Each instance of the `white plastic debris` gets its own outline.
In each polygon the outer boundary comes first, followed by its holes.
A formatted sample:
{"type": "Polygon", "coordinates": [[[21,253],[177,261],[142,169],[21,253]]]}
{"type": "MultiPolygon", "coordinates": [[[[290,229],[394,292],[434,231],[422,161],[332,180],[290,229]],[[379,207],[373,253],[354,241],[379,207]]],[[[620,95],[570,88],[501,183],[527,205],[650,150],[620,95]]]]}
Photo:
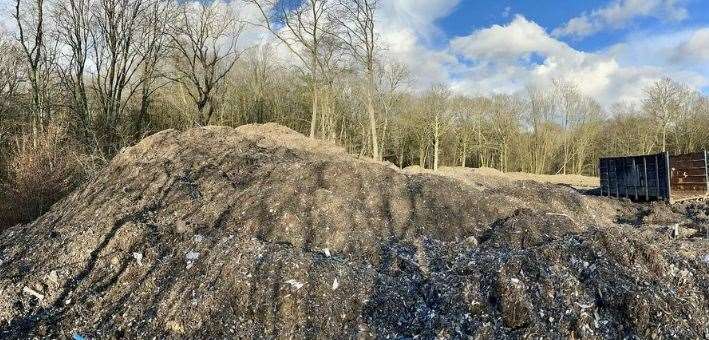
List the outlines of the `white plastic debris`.
{"type": "Polygon", "coordinates": [[[187,263],[187,267],[185,268],[189,269],[193,266],[194,262],[195,261],[199,258],[200,254],[199,252],[191,251],[190,251],[185,255],[187,263]]]}
{"type": "Polygon", "coordinates": [[[40,300],[42,300],[44,299],[44,295],[26,286],[22,289],[23,292],[27,294],[35,297],[40,300]]]}
{"type": "Polygon", "coordinates": [[[299,282],[295,280],[292,279],[285,282],[291,285],[291,286],[297,290],[303,287],[304,285],[304,283],[299,282]]]}
{"type": "Polygon", "coordinates": [[[134,259],[135,259],[139,266],[140,266],[144,265],[142,263],[143,256],[142,253],[134,252],[133,251],[132,255],[134,259]]]}
{"type": "Polygon", "coordinates": [[[511,278],[510,281],[514,284],[519,284],[520,282],[520,280],[516,278],[511,278]]]}
{"type": "Polygon", "coordinates": [[[579,302],[575,303],[582,309],[588,309],[593,307],[593,306],[592,302],[591,304],[587,304],[577,303],[579,302]]]}
{"type": "Polygon", "coordinates": [[[709,264],[709,254],[706,254],[703,258],[703,262],[706,264],[709,264]]]}
{"type": "Polygon", "coordinates": [[[199,234],[198,234],[194,236],[194,241],[197,243],[199,243],[203,241],[204,240],[204,236],[203,236],[199,234]]]}
{"type": "Polygon", "coordinates": [[[198,259],[200,255],[200,253],[199,252],[191,251],[186,254],[186,259],[189,261],[194,261],[198,259]]]}
{"type": "Polygon", "coordinates": [[[333,291],[339,288],[339,283],[337,279],[338,278],[335,278],[332,285],[332,289],[333,291]]]}
{"type": "Polygon", "coordinates": [[[326,257],[331,257],[331,254],[329,248],[325,248],[321,251],[325,254],[326,257]]]}
{"type": "Polygon", "coordinates": [[[47,277],[47,280],[51,283],[55,285],[59,285],[59,276],[56,270],[52,270],[47,277]]]}

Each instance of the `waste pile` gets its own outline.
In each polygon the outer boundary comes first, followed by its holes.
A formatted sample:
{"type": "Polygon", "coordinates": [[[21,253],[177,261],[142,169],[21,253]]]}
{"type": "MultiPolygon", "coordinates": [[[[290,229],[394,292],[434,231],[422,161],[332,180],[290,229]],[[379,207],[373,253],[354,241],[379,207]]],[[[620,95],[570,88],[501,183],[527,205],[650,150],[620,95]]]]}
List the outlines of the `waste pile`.
{"type": "Polygon", "coordinates": [[[97,177],[79,188],[35,222],[6,229],[0,235],[0,338],[56,337],[95,338],[317,337],[321,338],[378,337],[462,338],[575,337],[589,338],[652,337],[699,338],[709,337],[709,241],[706,237],[709,207],[700,201],[675,207],[660,203],[648,205],[585,195],[568,186],[486,176],[467,169],[436,173],[398,169],[389,163],[356,158],[335,145],[309,139],[280,125],[268,124],[238,127],[210,127],[160,132],[121,152],[97,177]]]}

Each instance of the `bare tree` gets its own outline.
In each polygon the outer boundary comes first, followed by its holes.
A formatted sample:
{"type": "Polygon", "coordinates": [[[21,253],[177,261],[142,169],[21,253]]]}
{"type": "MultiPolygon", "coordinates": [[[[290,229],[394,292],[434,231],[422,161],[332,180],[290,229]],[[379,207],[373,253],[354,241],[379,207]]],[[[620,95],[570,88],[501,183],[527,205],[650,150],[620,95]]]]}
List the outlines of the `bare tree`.
{"type": "Polygon", "coordinates": [[[45,24],[44,9],[45,5],[44,0],[16,0],[13,16],[17,24],[18,32],[18,38],[21,48],[24,53],[27,66],[27,74],[30,85],[32,101],[32,122],[35,130],[39,125],[48,121],[48,112],[46,112],[44,100],[45,96],[44,79],[42,79],[48,65],[47,51],[45,44],[45,24]]]}
{"type": "Polygon", "coordinates": [[[197,116],[194,122],[197,125],[208,125],[215,110],[216,103],[215,90],[221,84],[240,56],[237,46],[238,39],[243,28],[230,7],[216,1],[209,5],[190,3],[183,4],[179,10],[177,23],[171,32],[172,46],[174,50],[175,71],[177,75],[174,79],[185,86],[197,109],[197,116]]]}
{"type": "Polygon", "coordinates": [[[140,105],[137,116],[135,119],[134,137],[139,138],[142,133],[154,95],[158,90],[169,84],[169,80],[164,72],[165,60],[168,56],[168,49],[170,41],[170,23],[176,19],[173,3],[171,1],[155,0],[146,7],[144,26],[140,39],[138,52],[141,54],[142,63],[140,70],[140,84],[141,88],[140,99],[140,105]]]}
{"type": "Polygon", "coordinates": [[[492,131],[496,136],[498,147],[498,168],[503,171],[510,171],[510,161],[514,142],[519,130],[521,112],[523,111],[523,103],[518,97],[509,95],[494,95],[489,103],[490,107],[488,109],[491,116],[491,125],[492,131]]]}
{"type": "MultiPolygon", "coordinates": [[[[389,130],[390,117],[396,107],[400,107],[404,96],[401,89],[410,77],[409,69],[403,64],[395,62],[391,62],[384,65],[378,75],[379,80],[377,87],[381,90],[376,92],[380,95],[378,99],[381,103],[384,119],[383,128],[381,134],[381,141],[386,141],[389,130]]],[[[380,157],[384,157],[386,149],[386,143],[382,142],[380,146],[380,157]]],[[[399,153],[398,162],[400,165],[403,161],[403,157],[399,153]]]]}
{"type": "Polygon", "coordinates": [[[683,105],[685,104],[684,97],[687,91],[684,87],[668,78],[666,78],[656,82],[645,90],[644,108],[652,117],[660,131],[662,150],[663,152],[667,151],[667,138],[668,132],[677,122],[683,112],[683,105]]]}
{"type": "Polygon", "coordinates": [[[0,35],[0,49],[4,53],[0,53],[0,124],[8,116],[12,108],[13,103],[16,103],[16,97],[21,79],[21,73],[17,71],[21,67],[22,59],[20,49],[15,43],[4,36],[0,35]]]}
{"type": "Polygon", "coordinates": [[[452,117],[455,128],[456,140],[458,144],[456,150],[457,154],[456,158],[459,159],[461,167],[465,167],[469,166],[468,157],[478,129],[478,127],[481,122],[479,118],[480,115],[476,113],[475,106],[475,101],[463,96],[457,96],[451,99],[451,103],[453,116],[452,117]]]}
{"type": "Polygon", "coordinates": [[[604,151],[604,156],[619,155],[647,154],[653,151],[657,145],[656,137],[653,131],[652,122],[635,103],[629,102],[620,102],[612,105],[610,109],[610,113],[612,117],[605,125],[604,130],[604,135],[608,137],[605,144],[604,151]],[[630,139],[634,143],[627,143],[630,139]]]}
{"type": "Polygon", "coordinates": [[[430,126],[433,135],[434,151],[433,169],[434,171],[438,170],[440,155],[440,141],[449,120],[448,113],[448,102],[451,95],[450,89],[445,84],[434,84],[425,94],[423,103],[426,111],[432,119],[430,126]]]}
{"type": "Polygon", "coordinates": [[[267,29],[295,55],[308,71],[310,77],[312,104],[311,108],[310,137],[315,138],[318,116],[320,72],[323,68],[321,57],[323,37],[332,33],[332,22],[328,20],[328,14],[331,10],[331,0],[324,0],[243,0],[257,7],[263,20],[259,23],[254,24],[267,29]]]}
{"type": "MultiPolygon", "coordinates": [[[[578,111],[574,121],[572,143],[574,161],[572,171],[574,174],[581,175],[585,169],[584,167],[589,163],[589,156],[595,143],[597,143],[601,125],[604,119],[603,112],[600,104],[590,97],[582,96],[578,111]]],[[[596,169],[594,164],[593,169],[596,169]]]]}
{"type": "Polygon", "coordinates": [[[142,56],[139,52],[139,39],[144,28],[144,14],[148,4],[143,0],[98,0],[92,5],[90,32],[93,43],[91,51],[92,62],[95,68],[94,78],[92,84],[96,93],[103,117],[102,123],[106,138],[106,147],[115,148],[117,143],[119,119],[123,116],[127,101],[133,96],[138,86],[138,82],[134,78],[142,62],[142,56]]]}
{"type": "Polygon", "coordinates": [[[378,0],[338,0],[338,10],[333,12],[332,21],[338,23],[339,29],[337,34],[348,48],[348,50],[355,61],[363,68],[365,75],[365,84],[366,106],[368,115],[372,145],[372,155],[374,159],[381,160],[377,132],[377,118],[374,101],[377,91],[376,87],[375,74],[376,67],[375,54],[379,45],[375,28],[375,14],[378,7],[378,0]]]}
{"type": "Polygon", "coordinates": [[[549,93],[545,88],[528,86],[527,89],[527,107],[525,111],[527,114],[527,123],[531,129],[530,152],[531,162],[530,171],[534,173],[541,174],[547,172],[548,161],[555,151],[555,142],[557,133],[554,128],[554,113],[555,105],[553,93],[549,93]]]}
{"type": "Polygon", "coordinates": [[[320,90],[318,94],[319,101],[320,123],[320,131],[321,138],[325,139],[334,140],[336,136],[337,121],[342,115],[337,115],[334,109],[337,94],[336,84],[341,85],[348,80],[349,71],[343,56],[341,52],[342,48],[341,40],[332,35],[326,35],[321,38],[319,55],[318,70],[320,77],[320,90]]]}
{"type": "Polygon", "coordinates": [[[561,166],[557,173],[561,173],[566,174],[568,165],[571,160],[570,131],[572,121],[580,109],[581,101],[581,96],[576,85],[566,81],[560,80],[554,80],[553,85],[557,101],[557,110],[562,128],[563,136],[562,134],[563,141],[562,145],[563,153],[561,166]]]}
{"type": "Polygon", "coordinates": [[[90,21],[90,0],[65,0],[57,2],[54,14],[57,38],[62,45],[66,46],[67,54],[64,61],[60,63],[59,72],[61,83],[70,95],[70,109],[75,115],[82,130],[83,137],[88,140],[91,121],[88,104],[88,95],[85,77],[87,69],[88,56],[91,45],[89,21],[90,21]]]}

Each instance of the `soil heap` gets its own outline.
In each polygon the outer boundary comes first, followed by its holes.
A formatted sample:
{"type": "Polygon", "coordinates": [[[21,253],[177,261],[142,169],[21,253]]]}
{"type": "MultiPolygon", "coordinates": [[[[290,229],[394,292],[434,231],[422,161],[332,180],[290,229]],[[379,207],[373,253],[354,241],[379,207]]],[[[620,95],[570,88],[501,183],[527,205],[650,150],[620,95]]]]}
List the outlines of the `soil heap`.
{"type": "Polygon", "coordinates": [[[707,204],[695,203],[673,208],[664,204],[646,205],[583,195],[569,187],[533,182],[467,177],[461,168],[452,176],[400,170],[389,164],[355,158],[334,145],[315,141],[274,123],[233,128],[213,127],[161,132],[120,153],[96,179],[84,185],[32,224],[10,228],[0,233],[0,338],[53,337],[243,337],[334,337],[513,338],[522,336],[603,338],[646,337],[700,338],[709,336],[709,241],[703,237],[709,223],[707,204]]]}

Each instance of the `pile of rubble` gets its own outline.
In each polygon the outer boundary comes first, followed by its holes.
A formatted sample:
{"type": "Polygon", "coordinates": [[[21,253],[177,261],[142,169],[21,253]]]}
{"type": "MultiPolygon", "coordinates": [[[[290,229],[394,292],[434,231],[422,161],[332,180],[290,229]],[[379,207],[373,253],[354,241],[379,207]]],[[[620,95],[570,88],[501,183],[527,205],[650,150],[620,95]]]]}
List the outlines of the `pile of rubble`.
{"type": "Polygon", "coordinates": [[[466,177],[462,169],[453,176],[399,170],[390,164],[359,159],[330,144],[315,141],[275,124],[237,127],[212,127],[159,133],[120,153],[96,179],[85,184],[33,224],[10,228],[0,233],[0,337],[264,337],[463,337],[470,336],[506,338],[529,336],[564,337],[665,337],[698,338],[709,336],[709,241],[700,234],[707,228],[708,206],[700,204],[672,209],[664,205],[648,206],[583,195],[569,187],[534,182],[466,177]]]}

